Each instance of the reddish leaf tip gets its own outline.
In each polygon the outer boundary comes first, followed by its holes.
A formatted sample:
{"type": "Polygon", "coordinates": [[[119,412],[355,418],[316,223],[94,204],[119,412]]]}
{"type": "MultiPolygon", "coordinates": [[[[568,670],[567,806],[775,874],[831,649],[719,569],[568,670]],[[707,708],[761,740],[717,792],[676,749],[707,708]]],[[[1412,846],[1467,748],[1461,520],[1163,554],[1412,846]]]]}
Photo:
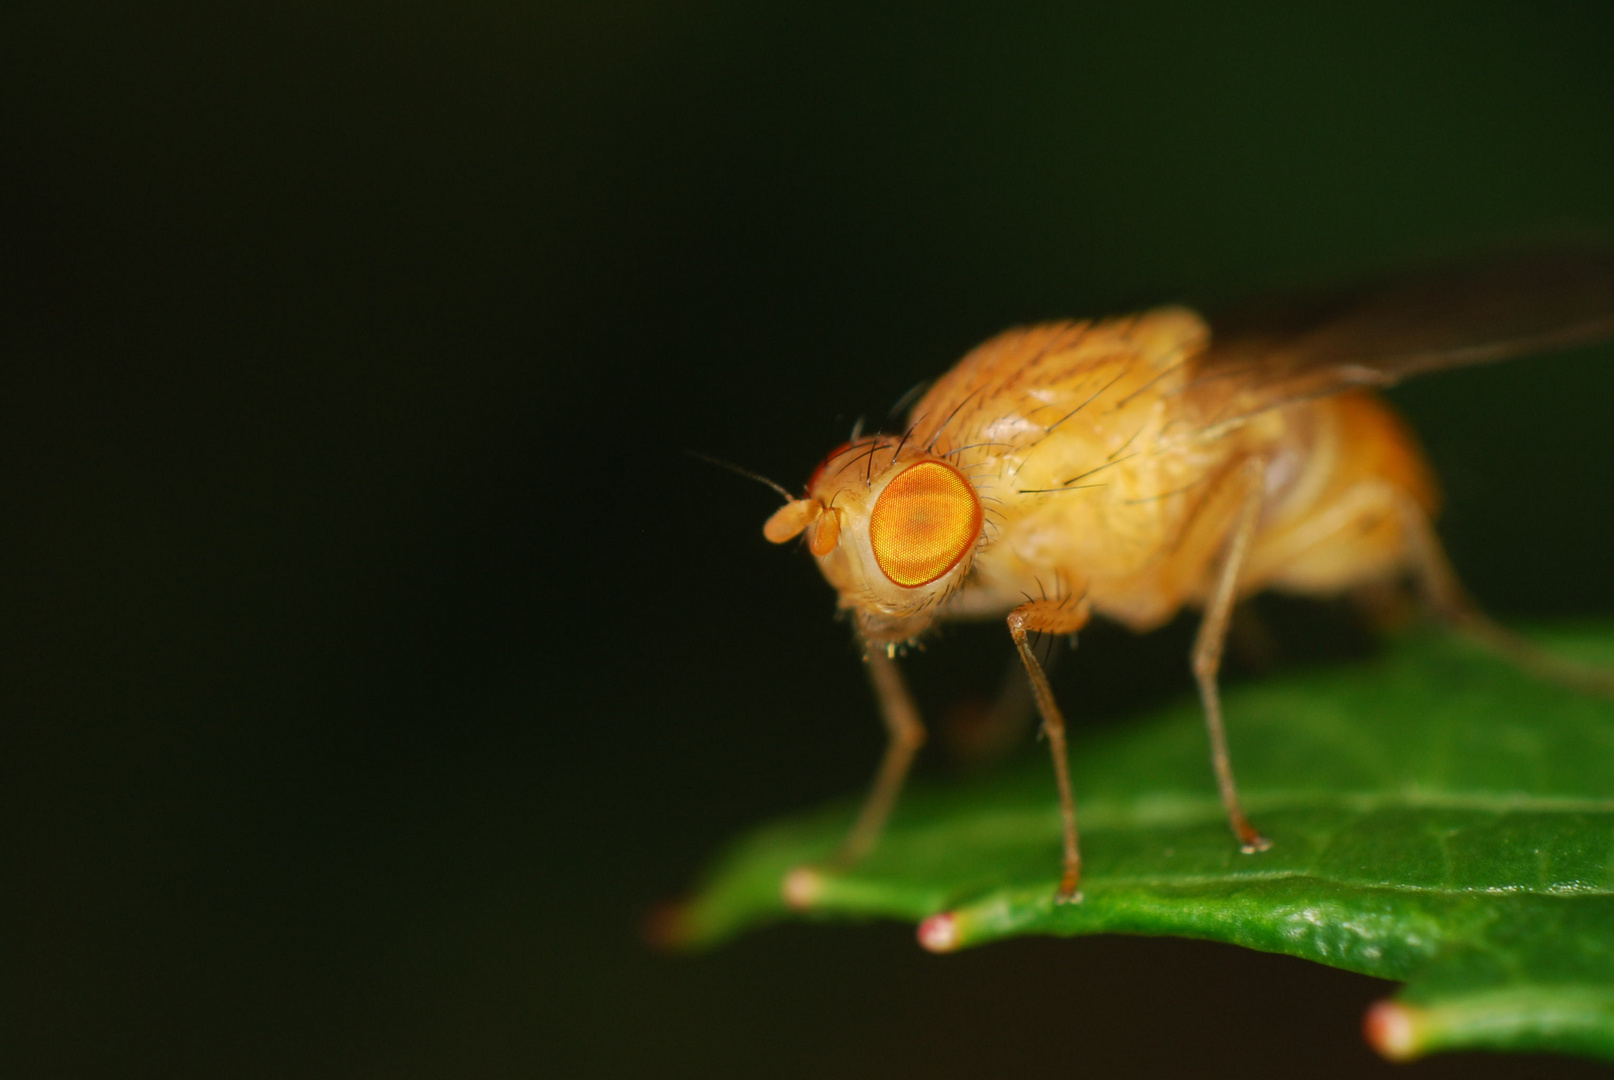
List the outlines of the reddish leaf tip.
{"type": "Polygon", "coordinates": [[[944,953],[954,951],[960,945],[957,921],[955,915],[949,911],[926,918],[920,924],[917,931],[918,940],[922,947],[934,953],[944,953]]]}
{"type": "Polygon", "coordinates": [[[1386,1059],[1399,1062],[1410,1060],[1419,1055],[1421,1049],[1419,1033],[1418,1010],[1385,999],[1372,1005],[1364,1016],[1363,1028],[1366,1041],[1386,1059]]]}

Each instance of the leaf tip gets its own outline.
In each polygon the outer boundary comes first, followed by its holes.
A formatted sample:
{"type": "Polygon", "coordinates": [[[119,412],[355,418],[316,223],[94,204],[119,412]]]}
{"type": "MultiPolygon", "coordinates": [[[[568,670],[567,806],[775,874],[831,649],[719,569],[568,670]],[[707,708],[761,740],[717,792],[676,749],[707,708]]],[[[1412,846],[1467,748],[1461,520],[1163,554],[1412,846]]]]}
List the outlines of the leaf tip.
{"type": "Polygon", "coordinates": [[[1423,1042],[1419,1010],[1388,1000],[1382,1000],[1370,1007],[1364,1017],[1363,1028],[1365,1039],[1379,1054],[1388,1060],[1398,1062],[1408,1061],[1420,1055],[1423,1042]]]}
{"type": "Polygon", "coordinates": [[[690,906],[687,902],[669,901],[658,905],[646,914],[640,926],[641,939],[653,949],[669,952],[687,949],[694,946],[697,934],[690,913],[690,906]]]}
{"type": "Polygon", "coordinates": [[[934,953],[946,953],[956,950],[960,945],[957,920],[953,912],[945,912],[925,918],[919,925],[917,935],[919,942],[923,948],[934,953]]]}

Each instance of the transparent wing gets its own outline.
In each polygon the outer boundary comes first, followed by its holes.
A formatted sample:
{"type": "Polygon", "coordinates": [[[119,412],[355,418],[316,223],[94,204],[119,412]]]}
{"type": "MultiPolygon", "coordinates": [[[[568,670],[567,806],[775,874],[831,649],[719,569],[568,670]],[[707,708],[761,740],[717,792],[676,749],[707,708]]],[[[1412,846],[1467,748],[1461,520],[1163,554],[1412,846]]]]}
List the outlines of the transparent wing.
{"type": "Polygon", "coordinates": [[[1512,253],[1431,270],[1340,291],[1296,296],[1243,308],[1212,320],[1212,339],[1183,390],[1204,408],[1214,427],[1220,430],[1271,408],[1356,387],[1385,387],[1413,375],[1581,344],[1614,335],[1614,249],[1588,247],[1512,253]]]}

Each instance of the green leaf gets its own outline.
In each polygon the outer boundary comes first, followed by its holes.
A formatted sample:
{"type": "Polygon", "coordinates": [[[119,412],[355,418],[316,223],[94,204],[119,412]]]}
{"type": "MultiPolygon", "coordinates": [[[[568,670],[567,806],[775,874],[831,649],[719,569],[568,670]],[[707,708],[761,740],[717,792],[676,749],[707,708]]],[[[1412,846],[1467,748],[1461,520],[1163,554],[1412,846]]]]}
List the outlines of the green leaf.
{"type": "MultiPolygon", "coordinates": [[[[1051,771],[1045,762],[974,786],[909,790],[877,851],[852,871],[798,871],[793,892],[807,910],[793,912],[781,898],[784,875],[826,857],[843,837],[854,803],[769,826],[737,845],[666,929],[680,943],[705,946],[767,921],[790,917],[885,917],[921,921],[920,942],[940,951],[1026,934],[1175,934],[1279,952],[1406,983],[1400,995],[1369,1013],[1368,1036],[1386,1055],[1400,1057],[1460,1048],[1563,1051],[1614,1058],[1614,704],[1521,674],[1453,636],[1406,636],[1373,662],[1253,682],[1226,694],[1230,739],[1246,808],[1275,847],[1255,856],[1237,851],[1215,795],[1198,703],[1192,699],[1105,737],[1076,742],[1072,754],[1084,853],[1083,903],[1054,905],[1061,836],[1051,771]]],[[[1562,655],[1614,669],[1614,629],[1541,633],[1540,641],[1562,655]]]]}

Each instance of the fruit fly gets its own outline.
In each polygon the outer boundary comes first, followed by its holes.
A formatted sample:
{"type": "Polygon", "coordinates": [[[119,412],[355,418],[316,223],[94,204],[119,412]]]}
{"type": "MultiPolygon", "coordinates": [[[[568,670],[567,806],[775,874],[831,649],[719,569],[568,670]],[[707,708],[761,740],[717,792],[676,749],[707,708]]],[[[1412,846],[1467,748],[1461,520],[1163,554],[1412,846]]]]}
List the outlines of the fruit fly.
{"type": "Polygon", "coordinates": [[[774,544],[805,534],[807,546],[854,623],[890,740],[870,794],[832,864],[849,866],[875,846],[925,731],[896,659],[939,621],[1003,617],[1027,674],[1051,753],[1064,834],[1058,902],[1080,901],[1081,858],[1063,715],[1033,647],[1035,634],[1073,635],[1097,614],[1141,633],[1161,626],[1187,606],[1203,611],[1191,658],[1209,737],[1212,769],[1232,833],[1246,854],[1270,847],[1242,809],[1225,738],[1217,677],[1234,603],[1263,589],[1324,597],[1411,582],[1437,617],[1534,669],[1582,683],[1600,678],[1548,656],[1486,618],[1462,589],[1431,526],[1439,496],[1428,465],[1404,422],[1373,392],[1409,376],[1588,342],[1614,333],[1614,253],[1588,249],[1514,254],[1352,290],[1261,305],[1211,322],[1178,305],[1107,319],[1059,322],[1008,330],[974,349],[918,399],[899,432],[858,436],[830,453],[763,528],[774,544]]]}

